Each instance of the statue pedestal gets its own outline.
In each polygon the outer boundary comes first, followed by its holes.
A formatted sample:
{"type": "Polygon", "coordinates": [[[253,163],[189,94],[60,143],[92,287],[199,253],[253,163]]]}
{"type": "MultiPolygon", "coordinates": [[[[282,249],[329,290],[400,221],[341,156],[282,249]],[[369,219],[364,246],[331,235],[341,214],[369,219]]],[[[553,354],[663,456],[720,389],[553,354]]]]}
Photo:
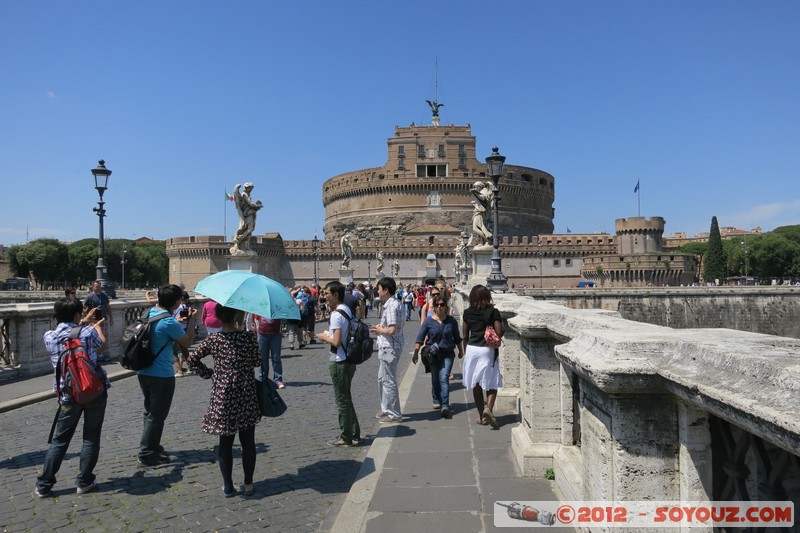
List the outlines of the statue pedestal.
{"type": "Polygon", "coordinates": [[[476,285],[487,285],[487,278],[491,272],[491,258],[493,249],[491,245],[483,245],[481,246],[475,246],[472,250],[472,255],[471,270],[467,284],[467,289],[470,289],[476,285]]]}
{"type": "Polygon", "coordinates": [[[339,281],[345,285],[353,281],[353,269],[347,268],[339,268],[339,277],[340,275],[339,281]]]}
{"type": "Polygon", "coordinates": [[[259,274],[263,274],[259,257],[255,255],[251,256],[247,255],[228,256],[228,270],[241,270],[259,274]]]}

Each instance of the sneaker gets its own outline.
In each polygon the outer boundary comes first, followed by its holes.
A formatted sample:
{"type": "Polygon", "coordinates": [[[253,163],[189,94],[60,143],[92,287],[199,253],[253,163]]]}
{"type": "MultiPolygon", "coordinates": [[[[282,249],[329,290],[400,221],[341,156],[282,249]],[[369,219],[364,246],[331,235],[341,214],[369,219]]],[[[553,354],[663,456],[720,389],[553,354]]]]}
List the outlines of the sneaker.
{"type": "Polygon", "coordinates": [[[450,419],[452,416],[450,411],[448,407],[443,407],[441,410],[441,414],[442,418],[446,419],[450,419]]]}
{"type": "Polygon", "coordinates": [[[52,497],[53,495],[51,489],[43,488],[36,486],[33,495],[40,499],[52,497]]]}
{"type": "Polygon", "coordinates": [[[441,409],[441,404],[439,403],[433,403],[432,408],[435,410],[437,410],[441,409]]]}
{"type": "Polygon", "coordinates": [[[160,452],[157,456],[157,462],[160,464],[164,464],[168,463],[172,461],[172,457],[165,452],[160,452]]]}
{"type": "Polygon", "coordinates": [[[375,414],[375,418],[377,419],[380,419],[387,415],[387,413],[385,412],[379,412],[375,414]]]}
{"type": "Polygon", "coordinates": [[[285,384],[284,383],[280,381],[276,381],[276,388],[279,389],[283,389],[285,388],[285,384]]]}
{"type": "Polygon", "coordinates": [[[77,494],[81,495],[82,494],[86,494],[95,491],[97,488],[97,484],[93,481],[90,485],[84,486],[77,486],[77,494]]]}
{"type": "Polygon", "coordinates": [[[174,376],[175,378],[179,378],[184,376],[184,373],[180,372],[176,372],[174,376]]]}
{"type": "Polygon", "coordinates": [[[351,441],[346,440],[342,437],[338,437],[327,442],[328,445],[336,447],[345,447],[352,446],[355,444],[351,441]]]}
{"type": "Polygon", "coordinates": [[[223,486],[221,489],[222,493],[225,498],[229,498],[234,496],[238,493],[237,492],[235,488],[231,488],[230,490],[225,490],[227,489],[223,486]]]}
{"type": "Polygon", "coordinates": [[[385,424],[392,423],[397,423],[402,421],[402,416],[398,417],[394,417],[389,415],[385,415],[379,419],[379,423],[385,424]]]}

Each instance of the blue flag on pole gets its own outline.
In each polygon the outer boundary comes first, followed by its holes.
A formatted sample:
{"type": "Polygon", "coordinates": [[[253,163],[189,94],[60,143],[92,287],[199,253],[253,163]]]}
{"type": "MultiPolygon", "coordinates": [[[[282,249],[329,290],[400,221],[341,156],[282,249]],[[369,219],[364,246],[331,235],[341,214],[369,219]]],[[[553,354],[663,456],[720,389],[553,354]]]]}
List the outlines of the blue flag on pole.
{"type": "Polygon", "coordinates": [[[567,233],[571,233],[571,231],[569,227],[567,227],[567,233]]]}
{"type": "Polygon", "coordinates": [[[638,191],[640,187],[639,181],[637,179],[637,183],[634,189],[634,193],[638,192],[638,191]]]}

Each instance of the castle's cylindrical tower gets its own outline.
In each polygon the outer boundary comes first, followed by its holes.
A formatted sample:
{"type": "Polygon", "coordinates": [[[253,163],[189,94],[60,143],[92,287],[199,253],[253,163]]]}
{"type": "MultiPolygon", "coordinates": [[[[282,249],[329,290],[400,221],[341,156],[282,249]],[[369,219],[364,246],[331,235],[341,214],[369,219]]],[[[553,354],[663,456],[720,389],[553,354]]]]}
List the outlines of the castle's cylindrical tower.
{"type": "Polygon", "coordinates": [[[648,219],[644,217],[630,217],[624,218],[616,219],[615,226],[620,255],[642,254],[646,253],[659,252],[662,248],[662,238],[665,225],[665,221],[663,217],[652,217],[648,219]]]}
{"type": "MultiPolygon", "coordinates": [[[[412,126],[397,127],[394,137],[388,139],[388,160],[384,166],[344,173],[327,180],[323,185],[323,204],[326,216],[324,230],[326,238],[338,238],[347,231],[359,238],[373,238],[384,236],[456,236],[462,231],[471,232],[473,207],[470,189],[475,181],[490,181],[486,173],[486,166],[476,159],[476,141],[468,126],[412,126]]],[[[530,167],[507,165],[499,184],[502,199],[500,205],[500,234],[504,236],[526,236],[553,233],[554,178],[550,174],[530,167]]]]}

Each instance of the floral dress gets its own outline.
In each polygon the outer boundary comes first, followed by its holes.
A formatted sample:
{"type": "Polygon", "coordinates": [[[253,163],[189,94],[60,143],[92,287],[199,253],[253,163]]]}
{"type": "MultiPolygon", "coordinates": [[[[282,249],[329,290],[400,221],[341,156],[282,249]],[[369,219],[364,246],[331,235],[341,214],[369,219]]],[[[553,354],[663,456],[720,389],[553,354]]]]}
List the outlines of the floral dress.
{"type": "Polygon", "coordinates": [[[212,388],[210,401],[202,422],[202,430],[207,433],[218,435],[233,435],[258,423],[261,417],[257,398],[255,377],[253,369],[261,364],[259,350],[255,336],[250,332],[217,332],[206,338],[188,358],[189,367],[204,379],[212,378],[212,388]],[[212,372],[200,359],[210,354],[213,358],[214,367],[212,372]]]}

